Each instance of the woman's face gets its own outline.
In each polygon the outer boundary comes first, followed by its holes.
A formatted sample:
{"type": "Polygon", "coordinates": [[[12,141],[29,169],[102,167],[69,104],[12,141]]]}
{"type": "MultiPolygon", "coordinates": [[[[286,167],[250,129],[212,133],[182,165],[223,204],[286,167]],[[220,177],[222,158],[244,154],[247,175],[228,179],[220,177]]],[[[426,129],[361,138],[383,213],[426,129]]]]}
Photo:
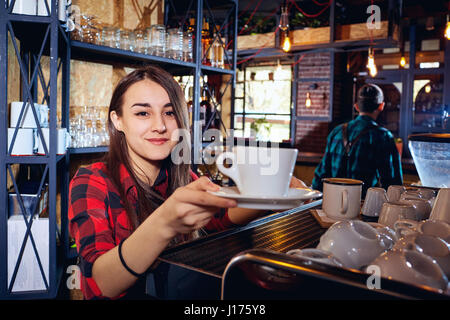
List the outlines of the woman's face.
{"type": "Polygon", "coordinates": [[[119,117],[115,111],[112,111],[110,116],[116,129],[124,133],[126,139],[131,160],[139,164],[143,164],[143,160],[147,162],[161,161],[169,156],[172,149],[176,145],[177,141],[171,141],[171,135],[178,127],[173,107],[170,101],[168,94],[162,86],[150,80],[146,79],[135,83],[128,88],[123,97],[122,112],[122,116],[119,117]]]}

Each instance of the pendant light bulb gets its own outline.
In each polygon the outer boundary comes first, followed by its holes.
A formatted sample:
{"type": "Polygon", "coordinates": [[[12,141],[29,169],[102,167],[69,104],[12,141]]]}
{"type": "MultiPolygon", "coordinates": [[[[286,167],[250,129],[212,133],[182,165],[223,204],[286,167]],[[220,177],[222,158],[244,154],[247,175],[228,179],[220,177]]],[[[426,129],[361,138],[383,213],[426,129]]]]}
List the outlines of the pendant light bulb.
{"type": "Polygon", "coordinates": [[[404,56],[402,56],[399,63],[402,68],[404,68],[406,64],[406,60],[404,56]]]}
{"type": "Polygon", "coordinates": [[[286,30],[283,42],[282,50],[285,52],[289,52],[291,47],[291,43],[290,41],[288,32],[286,30]]]}
{"type": "Polygon", "coordinates": [[[305,107],[307,108],[311,107],[311,103],[310,92],[307,92],[306,94],[305,107]]]}
{"type": "Polygon", "coordinates": [[[373,49],[374,48],[369,48],[368,60],[367,63],[366,67],[369,69],[369,74],[372,76],[370,77],[375,77],[377,73],[377,70],[374,58],[373,49]]]}
{"type": "Polygon", "coordinates": [[[450,40],[450,26],[449,15],[447,15],[447,22],[445,30],[445,37],[448,39],[446,40],[450,40]]]}

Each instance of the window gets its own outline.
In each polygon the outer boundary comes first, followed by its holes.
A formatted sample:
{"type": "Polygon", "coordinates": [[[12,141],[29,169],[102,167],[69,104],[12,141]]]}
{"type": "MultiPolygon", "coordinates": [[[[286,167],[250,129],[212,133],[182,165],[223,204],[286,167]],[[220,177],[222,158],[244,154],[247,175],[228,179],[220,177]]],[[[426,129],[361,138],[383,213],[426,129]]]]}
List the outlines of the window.
{"type": "Polygon", "coordinates": [[[284,66],[278,64],[274,66],[261,66],[247,67],[237,73],[234,122],[235,124],[235,137],[255,138],[257,140],[263,141],[282,142],[290,139],[291,107],[292,102],[291,95],[292,69],[290,65],[284,66]]]}

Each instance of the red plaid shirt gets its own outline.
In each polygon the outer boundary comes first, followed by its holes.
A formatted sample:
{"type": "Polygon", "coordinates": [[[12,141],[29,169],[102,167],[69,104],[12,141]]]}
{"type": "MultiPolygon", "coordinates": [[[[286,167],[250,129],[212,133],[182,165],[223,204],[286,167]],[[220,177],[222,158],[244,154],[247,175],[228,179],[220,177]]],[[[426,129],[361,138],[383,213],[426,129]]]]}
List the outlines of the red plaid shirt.
{"type": "MultiPolygon", "coordinates": [[[[79,264],[81,271],[81,289],[86,299],[104,298],[92,275],[92,268],[95,260],[100,256],[115,247],[132,233],[126,211],[120,198],[120,194],[109,175],[105,164],[100,162],[84,168],[80,168],[70,183],[69,192],[69,208],[68,213],[70,221],[69,226],[70,233],[75,239],[79,257],[79,264]]],[[[137,189],[130,175],[125,166],[121,164],[120,173],[121,184],[124,188],[128,201],[133,205],[137,205],[137,189]]],[[[234,226],[228,217],[227,211],[221,214],[217,214],[205,227],[206,231],[219,231],[234,226]]],[[[159,174],[153,186],[154,190],[161,194],[163,198],[167,198],[168,178],[168,173],[167,169],[162,169],[159,174]]],[[[191,171],[193,181],[199,178],[191,171]]],[[[127,294],[123,293],[119,297],[127,294]]]]}

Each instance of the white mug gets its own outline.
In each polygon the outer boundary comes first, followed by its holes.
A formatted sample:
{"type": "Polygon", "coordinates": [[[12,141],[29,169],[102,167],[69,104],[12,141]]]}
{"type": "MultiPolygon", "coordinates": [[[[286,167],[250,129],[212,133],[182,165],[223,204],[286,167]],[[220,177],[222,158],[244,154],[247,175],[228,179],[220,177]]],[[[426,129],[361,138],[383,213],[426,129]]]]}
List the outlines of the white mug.
{"type": "Polygon", "coordinates": [[[385,202],[389,202],[384,188],[370,187],[367,191],[363,206],[361,212],[364,216],[378,217],[381,211],[382,206],[385,202]]]}
{"type": "Polygon", "coordinates": [[[11,102],[10,121],[10,127],[12,128],[17,126],[21,128],[37,128],[37,123],[39,123],[41,127],[48,127],[48,108],[46,105],[42,105],[35,103],[34,104],[37,120],[34,116],[31,104],[26,102],[24,106],[24,102],[11,102]],[[23,113],[20,123],[18,120],[23,106],[23,113]]]}
{"type": "Polygon", "coordinates": [[[439,191],[434,203],[430,216],[431,221],[432,220],[441,220],[450,223],[450,188],[441,188],[439,191]]]}
{"type": "Polygon", "coordinates": [[[411,234],[417,233],[421,233],[438,237],[444,240],[450,245],[450,224],[443,221],[436,220],[432,220],[428,219],[420,222],[408,219],[402,219],[394,222],[394,228],[396,233],[399,237],[404,236],[411,234]]]}
{"type": "MultiPolygon", "coordinates": [[[[35,143],[34,129],[30,128],[17,128],[17,133],[11,153],[11,155],[15,156],[30,155],[34,155],[35,143]]],[[[8,151],[9,151],[13,137],[16,128],[8,128],[8,151]]]]}
{"type": "Polygon", "coordinates": [[[384,251],[388,249],[380,234],[368,223],[358,220],[347,220],[334,223],[321,237],[317,249],[329,252],[341,262],[345,267],[350,268],[359,269],[369,263],[384,251]]]}
{"type": "MultiPolygon", "coordinates": [[[[38,4],[37,5],[37,0],[16,0],[13,8],[12,13],[16,14],[35,15],[37,14],[38,4]]],[[[9,6],[12,2],[12,0],[9,0],[9,6]]]]}
{"type": "Polygon", "coordinates": [[[421,199],[417,198],[408,198],[408,196],[405,197],[402,195],[399,202],[402,203],[412,204],[414,207],[416,211],[417,216],[417,220],[424,220],[429,218],[431,211],[432,208],[430,200],[429,200],[422,198],[421,199]]]}
{"type": "Polygon", "coordinates": [[[235,183],[238,189],[241,194],[263,196],[283,196],[287,195],[297,157],[298,149],[278,148],[247,147],[241,146],[235,146],[232,152],[224,152],[217,157],[216,162],[219,171],[231,178],[235,183]],[[228,159],[232,159],[232,163],[230,167],[224,167],[223,162],[228,159]]]}
{"type": "Polygon", "coordinates": [[[433,189],[423,188],[419,188],[418,190],[420,194],[421,194],[423,198],[430,200],[431,199],[436,195],[434,190],[433,189]]]}
{"type": "Polygon", "coordinates": [[[387,202],[383,204],[378,221],[378,223],[385,225],[391,228],[394,228],[394,224],[397,220],[404,219],[417,220],[417,216],[416,211],[413,205],[404,203],[396,202],[387,202]]]}
{"type": "MultiPolygon", "coordinates": [[[[57,143],[56,154],[60,155],[65,153],[70,143],[70,135],[67,130],[66,128],[58,128],[57,131],[57,143]]],[[[50,147],[49,128],[42,128],[42,131],[47,149],[48,152],[50,152],[50,147]]],[[[42,141],[42,140],[39,136],[38,149],[37,153],[40,155],[46,155],[45,150],[42,141]]]]}
{"type": "Polygon", "coordinates": [[[323,198],[322,209],[327,216],[336,220],[346,220],[355,218],[359,215],[361,208],[361,201],[362,181],[353,179],[335,178],[323,178],[323,198]]]}
{"type": "Polygon", "coordinates": [[[387,193],[387,197],[389,202],[395,202],[399,200],[402,193],[403,193],[407,190],[406,189],[404,186],[400,185],[392,185],[388,187],[387,193]]]}
{"type": "MultiPolygon", "coordinates": [[[[435,260],[421,252],[406,249],[404,250],[393,249],[383,253],[369,264],[368,268],[374,265],[379,267],[381,277],[395,280],[415,285],[423,285],[435,288],[441,291],[446,291],[448,280],[440,267],[435,260]]],[[[365,272],[369,272],[367,268],[365,272]]]]}
{"type": "MultiPolygon", "coordinates": [[[[66,22],[67,18],[67,11],[71,9],[70,8],[72,4],[72,0],[58,0],[58,19],[63,22],[66,22]]],[[[37,0],[38,2],[38,15],[43,16],[49,16],[49,12],[47,11],[46,2],[51,14],[52,8],[52,1],[50,0],[37,0]]]]}
{"type": "Polygon", "coordinates": [[[407,235],[399,239],[395,244],[394,249],[406,250],[405,249],[421,252],[429,256],[435,260],[439,265],[446,276],[450,278],[450,249],[448,245],[445,241],[438,237],[430,235],[420,233],[416,233],[407,235]]]}

